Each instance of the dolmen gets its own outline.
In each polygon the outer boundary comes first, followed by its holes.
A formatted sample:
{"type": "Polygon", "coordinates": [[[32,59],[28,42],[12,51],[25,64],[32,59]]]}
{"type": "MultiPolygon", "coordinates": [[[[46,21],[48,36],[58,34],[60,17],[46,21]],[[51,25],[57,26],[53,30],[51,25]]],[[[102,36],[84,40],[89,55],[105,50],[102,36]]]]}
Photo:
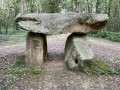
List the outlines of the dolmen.
{"type": "Polygon", "coordinates": [[[94,31],[95,30],[99,30],[105,27],[106,24],[109,18],[108,17],[106,14],[85,13],[64,13],[66,14],[58,13],[53,13],[55,14],[49,13],[43,13],[39,14],[18,14],[15,20],[18,24],[20,28],[25,30],[29,31],[26,41],[26,64],[31,67],[42,67],[44,62],[47,57],[47,43],[46,36],[49,35],[54,35],[70,33],[72,34],[68,36],[65,47],[65,60],[64,60],[67,65],[69,69],[74,70],[82,70],[86,63],[86,62],[90,63],[94,56],[94,55],[92,51],[91,46],[89,42],[87,37],[86,32],[94,31]]]}

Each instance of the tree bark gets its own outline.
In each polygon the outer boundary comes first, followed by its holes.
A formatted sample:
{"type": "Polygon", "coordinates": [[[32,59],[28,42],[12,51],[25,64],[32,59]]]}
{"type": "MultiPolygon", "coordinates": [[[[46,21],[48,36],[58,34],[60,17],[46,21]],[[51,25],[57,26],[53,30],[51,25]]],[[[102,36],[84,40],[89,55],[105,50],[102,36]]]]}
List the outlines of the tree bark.
{"type": "Polygon", "coordinates": [[[42,9],[41,4],[41,0],[38,0],[38,13],[41,13],[42,9]]]}
{"type": "Polygon", "coordinates": [[[5,33],[7,36],[8,32],[8,15],[5,20],[5,33]]]}
{"type": "Polygon", "coordinates": [[[21,12],[24,13],[25,12],[24,9],[25,9],[24,4],[24,0],[21,1],[21,7],[22,5],[21,10],[21,12]]]}
{"type": "Polygon", "coordinates": [[[87,4],[88,13],[90,13],[90,11],[89,0],[87,0],[87,2],[88,6],[87,4]]]}
{"type": "Polygon", "coordinates": [[[34,7],[33,0],[30,0],[30,13],[34,13],[34,7]]]}
{"type": "Polygon", "coordinates": [[[96,13],[100,13],[99,7],[100,3],[100,0],[97,0],[96,5],[96,13]]]}
{"type": "Polygon", "coordinates": [[[77,0],[77,4],[76,11],[80,13],[80,2],[81,1],[77,0]]]}
{"type": "Polygon", "coordinates": [[[8,32],[8,22],[6,22],[5,33],[7,36],[8,32]]]}
{"type": "Polygon", "coordinates": [[[109,4],[108,11],[108,16],[110,16],[111,10],[111,4],[112,0],[109,0],[109,4]]]}
{"type": "Polygon", "coordinates": [[[0,25],[0,34],[2,34],[1,27],[0,25]]]}
{"type": "MultiPolygon", "coordinates": [[[[15,8],[15,17],[16,17],[19,11],[17,5],[15,8]]],[[[15,21],[15,27],[17,31],[19,30],[18,25],[15,21]]]]}

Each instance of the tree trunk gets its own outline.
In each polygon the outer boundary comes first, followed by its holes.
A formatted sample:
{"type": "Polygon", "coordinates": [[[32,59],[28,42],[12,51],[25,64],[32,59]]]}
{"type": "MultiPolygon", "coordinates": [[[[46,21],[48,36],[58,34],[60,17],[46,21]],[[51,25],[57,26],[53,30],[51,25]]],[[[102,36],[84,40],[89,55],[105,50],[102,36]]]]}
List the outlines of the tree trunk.
{"type": "Polygon", "coordinates": [[[100,0],[97,0],[96,5],[96,13],[100,13],[99,7],[100,3],[100,0]]]}
{"type": "Polygon", "coordinates": [[[104,4],[105,2],[105,12],[107,15],[108,11],[107,0],[105,0],[104,4]]]}
{"type": "Polygon", "coordinates": [[[42,9],[41,4],[41,0],[38,0],[38,13],[41,13],[42,9]]]}
{"type": "Polygon", "coordinates": [[[24,4],[24,0],[22,0],[21,3],[21,12],[24,13],[25,12],[24,9],[25,9],[24,4]]]}
{"type": "Polygon", "coordinates": [[[8,24],[6,22],[5,32],[6,36],[8,33],[8,24]]]}
{"type": "MultiPolygon", "coordinates": [[[[15,17],[16,17],[19,11],[17,6],[16,5],[15,12],[15,17]]],[[[15,21],[15,27],[17,31],[19,30],[18,25],[15,21]]]]}
{"type": "Polygon", "coordinates": [[[7,36],[8,32],[8,26],[9,18],[10,17],[6,16],[5,21],[5,33],[7,36]]]}
{"type": "Polygon", "coordinates": [[[110,16],[111,8],[111,4],[112,0],[109,0],[109,4],[108,11],[108,16],[110,16]]]}
{"type": "Polygon", "coordinates": [[[34,7],[33,0],[30,0],[30,13],[34,13],[34,7]]]}
{"type": "Polygon", "coordinates": [[[88,13],[90,13],[90,11],[89,0],[87,0],[87,5],[88,13]]]}
{"type": "Polygon", "coordinates": [[[78,0],[77,1],[76,11],[80,13],[80,1],[78,0]]]}
{"type": "Polygon", "coordinates": [[[0,34],[2,34],[1,27],[0,25],[0,34]]]}
{"type": "Polygon", "coordinates": [[[18,24],[15,22],[15,27],[18,32],[19,29],[18,24]]]}

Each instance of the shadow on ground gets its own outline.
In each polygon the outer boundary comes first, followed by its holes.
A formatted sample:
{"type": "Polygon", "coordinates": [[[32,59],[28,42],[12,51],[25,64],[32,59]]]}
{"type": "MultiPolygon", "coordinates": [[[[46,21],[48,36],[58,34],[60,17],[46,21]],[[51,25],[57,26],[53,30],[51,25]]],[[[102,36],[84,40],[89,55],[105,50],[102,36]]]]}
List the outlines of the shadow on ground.
{"type": "MultiPolygon", "coordinates": [[[[64,50],[66,39],[68,35],[61,35],[60,37],[56,36],[48,37],[48,61],[47,59],[44,65],[45,66],[43,70],[39,74],[35,74],[35,75],[30,73],[22,74],[18,74],[11,72],[14,69],[20,69],[20,70],[24,69],[23,67],[19,68],[16,68],[0,69],[0,89],[3,88],[3,90],[45,90],[120,90],[120,76],[114,75],[99,75],[101,76],[93,75],[88,75],[84,73],[80,72],[71,71],[67,69],[66,65],[64,63],[64,50]]],[[[107,42],[109,44],[105,45],[106,41],[102,41],[94,39],[90,39],[94,53],[99,59],[104,61],[108,64],[110,64],[110,66],[114,71],[115,67],[112,67],[118,65],[118,63],[116,64],[114,60],[119,61],[120,61],[119,59],[115,59],[116,56],[120,55],[120,53],[118,49],[120,46],[120,44],[117,43],[116,42],[114,46],[112,42],[107,42]],[[118,46],[117,49],[112,49],[116,46],[118,46]],[[113,50],[114,52],[116,54],[113,54],[113,50]]],[[[1,66],[0,67],[7,67],[7,65],[9,65],[13,62],[14,62],[17,56],[15,53],[14,55],[12,55],[4,57],[0,63],[1,66]]],[[[26,48],[22,49],[25,50],[25,49],[26,48]]]]}

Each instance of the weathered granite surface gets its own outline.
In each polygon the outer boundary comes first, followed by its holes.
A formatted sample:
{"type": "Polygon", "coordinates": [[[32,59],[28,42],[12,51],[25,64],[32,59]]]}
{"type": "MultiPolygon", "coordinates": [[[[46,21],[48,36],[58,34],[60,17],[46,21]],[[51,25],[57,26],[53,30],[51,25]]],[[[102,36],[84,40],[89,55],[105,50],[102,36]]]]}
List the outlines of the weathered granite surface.
{"type": "Polygon", "coordinates": [[[87,35],[83,34],[80,34],[75,33],[71,34],[68,38],[66,42],[65,51],[65,61],[68,66],[69,69],[73,70],[77,70],[86,71],[87,67],[86,69],[85,66],[86,64],[91,62],[94,56],[93,52],[92,51],[91,46],[87,38],[87,35]]]}
{"type": "Polygon", "coordinates": [[[18,14],[18,15],[15,20],[16,20],[16,21],[20,27],[21,28],[25,30],[37,33],[42,33],[48,35],[58,34],[67,33],[74,33],[72,32],[82,33],[89,32],[93,30],[98,30],[104,28],[109,18],[108,17],[106,14],[99,14],[91,13],[93,14],[86,13],[82,14],[78,13],[64,13],[66,14],[57,13],[51,14],[53,13],[50,13],[34,14],[36,13],[32,14],[18,14]]]}
{"type": "Polygon", "coordinates": [[[46,35],[37,33],[29,32],[26,39],[26,64],[30,67],[41,67],[41,69],[44,62],[47,57],[47,44],[46,35]]]}

